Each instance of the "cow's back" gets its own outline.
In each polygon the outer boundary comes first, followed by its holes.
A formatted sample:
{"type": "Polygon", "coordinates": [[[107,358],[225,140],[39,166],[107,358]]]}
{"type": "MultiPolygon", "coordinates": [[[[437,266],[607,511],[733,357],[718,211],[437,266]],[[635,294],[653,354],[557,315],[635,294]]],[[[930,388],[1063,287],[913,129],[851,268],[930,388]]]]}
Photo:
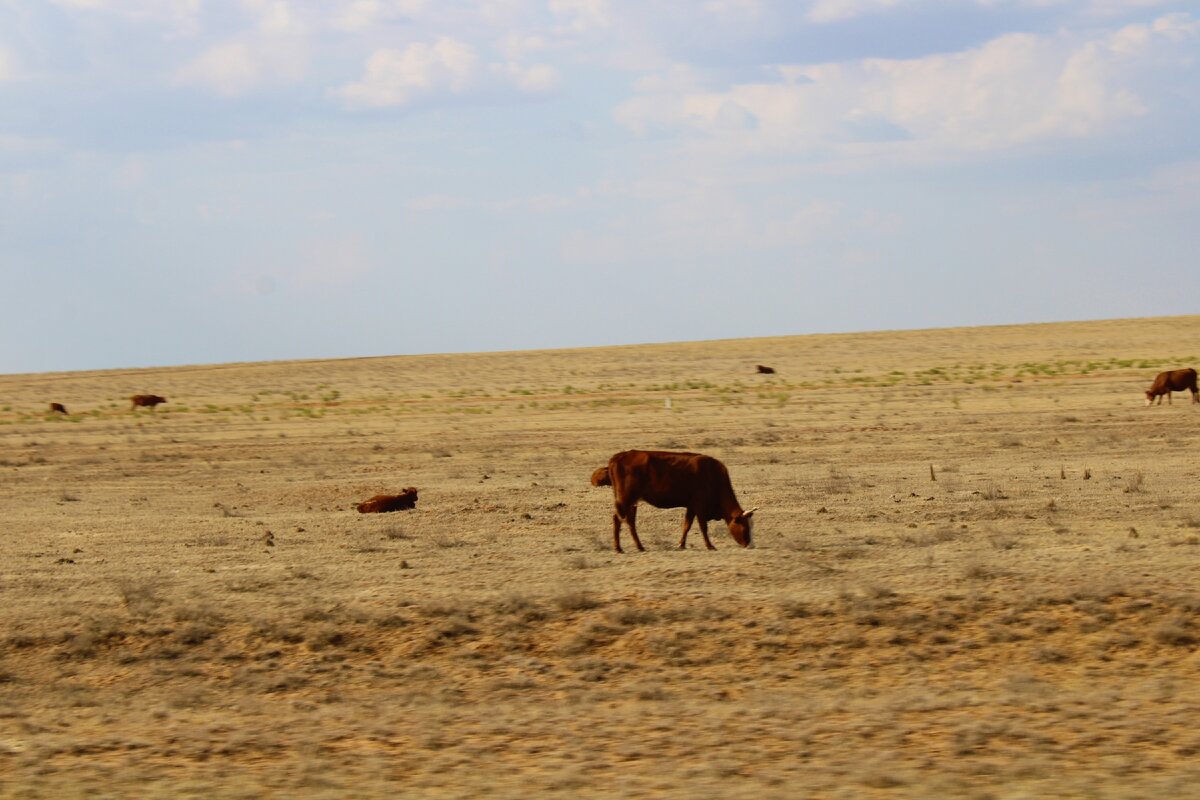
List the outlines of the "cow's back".
{"type": "Polygon", "coordinates": [[[1151,393],[1160,394],[1173,391],[1182,391],[1188,389],[1194,390],[1197,385],[1197,371],[1191,367],[1159,373],[1155,379],[1150,389],[1151,393]]]}
{"type": "Polygon", "coordinates": [[[643,501],[660,508],[685,507],[706,519],[720,519],[719,502],[723,491],[729,483],[728,473],[722,464],[712,457],[689,452],[653,451],[634,451],[619,452],[610,459],[608,470],[618,501],[624,503],[643,501]]]}

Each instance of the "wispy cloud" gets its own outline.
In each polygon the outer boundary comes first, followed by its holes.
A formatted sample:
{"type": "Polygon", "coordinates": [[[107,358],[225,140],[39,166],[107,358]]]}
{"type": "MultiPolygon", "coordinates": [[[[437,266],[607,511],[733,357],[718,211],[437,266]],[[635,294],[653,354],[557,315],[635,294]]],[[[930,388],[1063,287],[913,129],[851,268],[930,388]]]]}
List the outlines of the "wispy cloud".
{"type": "Polygon", "coordinates": [[[665,131],[717,138],[732,149],[807,152],[890,141],[909,148],[936,147],[947,153],[985,152],[1038,142],[1094,136],[1147,111],[1147,101],[1135,91],[1136,78],[1145,70],[1159,69],[1197,71],[1190,57],[1197,37],[1197,24],[1189,15],[1179,14],[1085,38],[1068,35],[1005,34],[971,50],[911,59],[863,59],[858,61],[777,67],[777,81],[737,85],[721,91],[686,90],[687,71],[640,81],[641,93],[617,107],[616,120],[638,134],[665,131]]]}
{"type": "Polygon", "coordinates": [[[16,59],[7,49],[0,45],[0,81],[12,80],[15,79],[17,73],[16,64],[16,59]]]}
{"type": "Polygon", "coordinates": [[[256,40],[251,39],[225,42],[210,47],[175,73],[174,82],[179,85],[200,87],[224,96],[239,96],[271,83],[293,83],[302,79],[307,61],[307,49],[302,41],[256,40]]]}
{"type": "Polygon", "coordinates": [[[548,7],[559,19],[567,30],[579,33],[594,29],[600,29],[608,27],[610,23],[610,14],[606,0],[549,0],[548,7]]]}
{"type": "Polygon", "coordinates": [[[906,0],[815,0],[809,8],[806,15],[809,20],[816,23],[824,23],[835,22],[850,19],[865,14],[882,10],[893,9],[904,4],[906,0]]]}
{"type": "Polygon", "coordinates": [[[431,44],[419,42],[400,50],[388,48],[378,50],[368,59],[363,78],[340,89],[338,93],[353,107],[381,108],[403,106],[418,98],[441,92],[460,93],[466,90],[477,77],[479,59],[477,53],[468,43],[449,37],[441,37],[431,44]]]}
{"type": "Polygon", "coordinates": [[[425,10],[427,0],[355,0],[337,6],[331,17],[332,27],[339,30],[356,32],[369,30],[381,25],[417,16],[425,10]]]}

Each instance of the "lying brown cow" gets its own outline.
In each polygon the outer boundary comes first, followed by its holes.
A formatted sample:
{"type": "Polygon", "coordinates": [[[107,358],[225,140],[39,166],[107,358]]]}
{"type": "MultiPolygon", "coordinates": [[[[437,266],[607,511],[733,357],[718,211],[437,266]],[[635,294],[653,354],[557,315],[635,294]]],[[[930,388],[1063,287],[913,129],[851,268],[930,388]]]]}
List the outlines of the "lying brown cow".
{"type": "Polygon", "coordinates": [[[399,495],[377,495],[357,505],[357,510],[361,513],[382,513],[413,509],[418,498],[418,491],[416,487],[408,487],[399,495]]]}
{"type": "Polygon", "coordinates": [[[153,411],[155,407],[159,404],[167,402],[166,398],[151,394],[145,395],[139,394],[131,397],[131,410],[136,410],[137,407],[148,407],[153,411]]]}
{"type": "Polygon", "coordinates": [[[63,404],[56,402],[52,402],[49,404],[50,412],[53,413],[59,413],[65,415],[69,414],[67,410],[63,404]]]}
{"type": "Polygon", "coordinates": [[[1160,406],[1162,396],[1166,395],[1168,399],[1168,404],[1172,404],[1171,393],[1177,391],[1190,390],[1193,404],[1200,403],[1200,393],[1197,386],[1197,373],[1195,369],[1185,368],[1160,373],[1155,379],[1151,386],[1145,393],[1147,400],[1146,405],[1148,406],[1154,403],[1156,397],[1160,406]]]}
{"type": "Polygon", "coordinates": [[[639,551],[644,551],[636,530],[637,503],[643,500],[658,508],[685,507],[685,515],[679,549],[685,549],[688,532],[694,520],[698,520],[706,548],[716,550],[708,537],[707,524],[709,520],[724,519],[735,542],[744,548],[751,544],[751,516],[756,509],[744,513],[735,496],[726,467],[717,459],[698,453],[630,450],[614,454],[606,467],[595,470],[591,479],[595,486],[613,485],[615,509],[613,517],[614,549],[623,553],[620,543],[621,521],[627,522],[635,545],[639,551]]]}
{"type": "Polygon", "coordinates": [[[761,365],[756,365],[756,369],[758,374],[775,374],[776,370],[772,367],[761,365]]]}

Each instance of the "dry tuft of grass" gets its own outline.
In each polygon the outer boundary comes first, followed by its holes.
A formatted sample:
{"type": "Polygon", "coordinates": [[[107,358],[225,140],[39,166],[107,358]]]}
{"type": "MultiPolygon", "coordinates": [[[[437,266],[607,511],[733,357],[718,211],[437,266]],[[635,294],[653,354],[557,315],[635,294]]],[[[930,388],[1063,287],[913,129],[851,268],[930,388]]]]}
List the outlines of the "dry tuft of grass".
{"type": "Polygon", "coordinates": [[[591,592],[580,590],[573,590],[556,596],[553,600],[553,604],[559,609],[568,612],[574,612],[590,610],[605,605],[604,601],[591,592]]]}
{"type": "Polygon", "coordinates": [[[151,614],[162,605],[164,601],[160,595],[162,584],[159,580],[151,578],[124,578],[116,581],[115,586],[117,592],[125,609],[132,615],[138,616],[151,614]]]}
{"type": "Polygon", "coordinates": [[[1144,484],[1144,475],[1141,471],[1137,471],[1130,477],[1126,481],[1123,491],[1126,493],[1141,493],[1145,491],[1144,484]]]}

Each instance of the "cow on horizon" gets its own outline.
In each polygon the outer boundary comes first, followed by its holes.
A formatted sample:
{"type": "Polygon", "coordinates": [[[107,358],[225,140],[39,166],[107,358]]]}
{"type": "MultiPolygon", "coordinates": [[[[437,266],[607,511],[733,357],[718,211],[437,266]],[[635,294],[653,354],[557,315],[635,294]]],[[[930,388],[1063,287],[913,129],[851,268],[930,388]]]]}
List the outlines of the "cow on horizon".
{"type": "Polygon", "coordinates": [[[139,407],[148,407],[153,411],[158,404],[167,402],[166,398],[157,395],[149,394],[138,394],[131,397],[131,410],[135,410],[139,407]]]}
{"type": "Polygon", "coordinates": [[[65,415],[68,415],[68,411],[62,403],[55,402],[51,402],[49,405],[50,413],[57,413],[65,415]]]}

